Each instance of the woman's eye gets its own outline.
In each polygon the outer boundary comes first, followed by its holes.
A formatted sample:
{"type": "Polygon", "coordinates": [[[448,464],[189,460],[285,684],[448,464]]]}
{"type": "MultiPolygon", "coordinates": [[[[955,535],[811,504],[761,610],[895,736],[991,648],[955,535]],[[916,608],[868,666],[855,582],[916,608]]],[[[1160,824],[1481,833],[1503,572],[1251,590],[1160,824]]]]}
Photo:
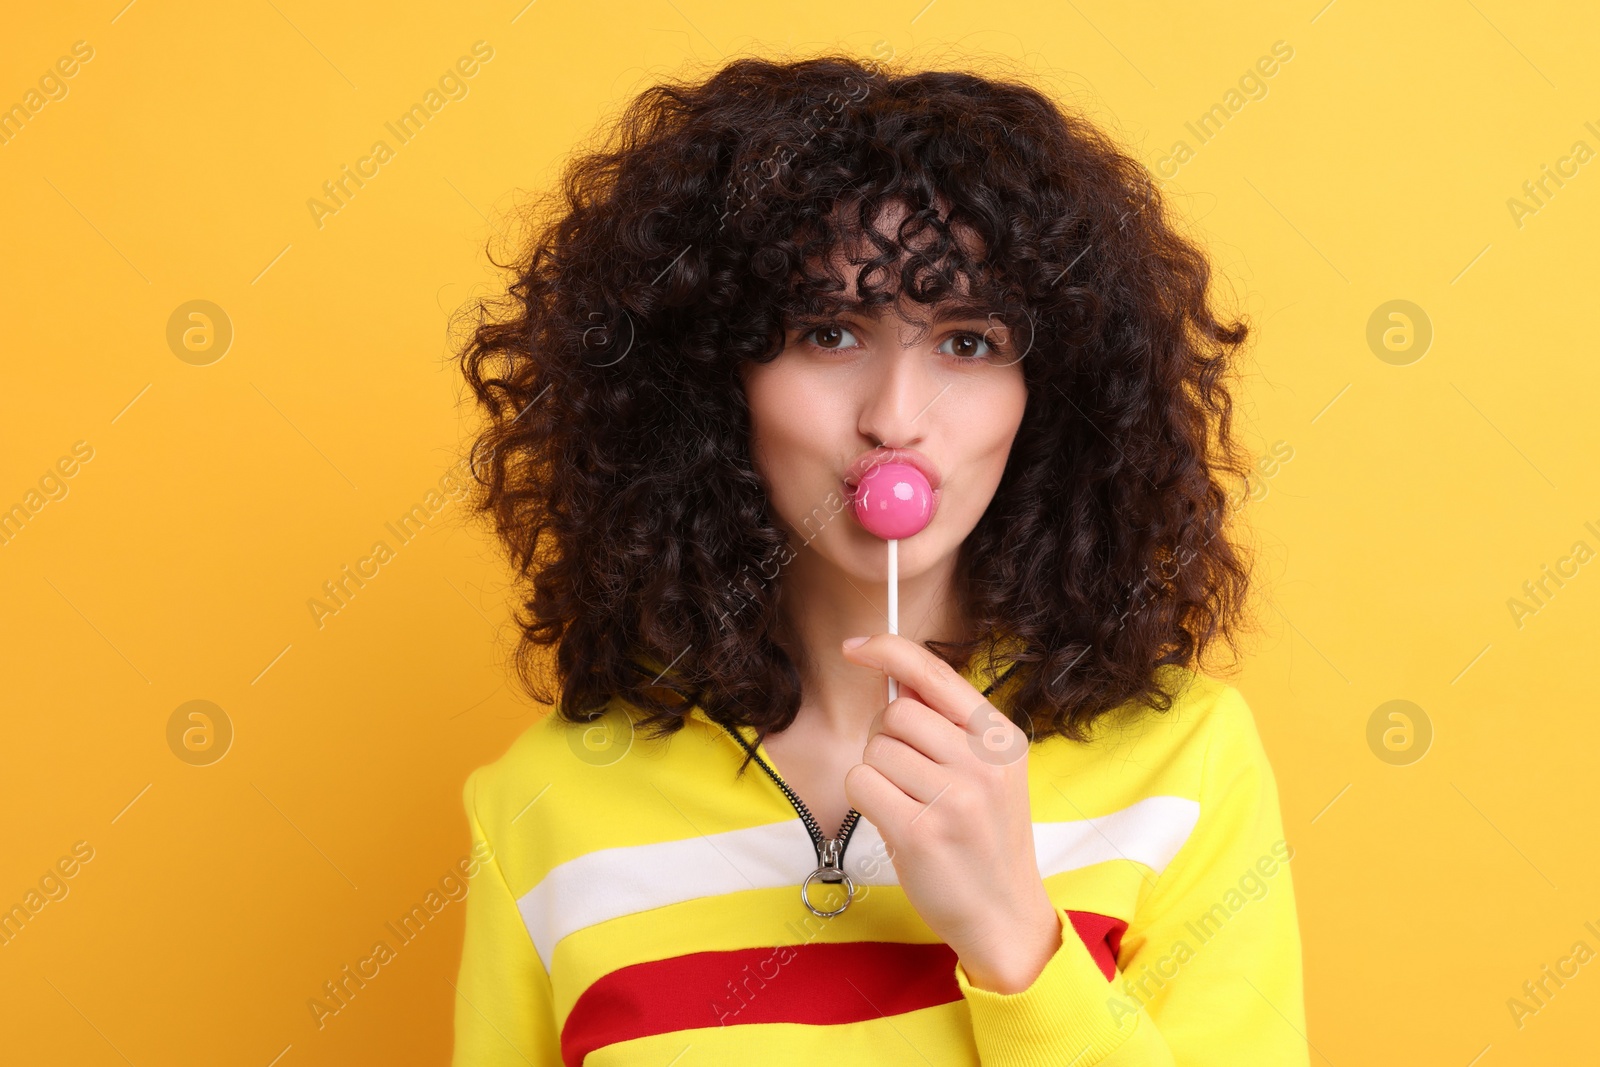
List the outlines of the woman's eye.
{"type": "Polygon", "coordinates": [[[802,335],[802,341],[814,336],[820,339],[811,342],[817,347],[827,350],[833,350],[851,347],[850,343],[845,343],[840,337],[847,338],[854,342],[854,336],[848,329],[837,323],[831,323],[815,327],[802,335]]]}
{"type": "Polygon", "coordinates": [[[962,360],[979,360],[986,359],[995,354],[994,346],[980,334],[968,331],[953,335],[940,346],[940,351],[944,351],[944,344],[957,344],[956,350],[945,353],[962,360]]]}
{"type": "MultiPolygon", "coordinates": [[[[997,354],[996,346],[980,333],[972,331],[960,331],[943,341],[936,351],[949,355],[961,362],[981,362],[992,358],[997,354]]],[[[859,340],[850,329],[839,323],[825,323],[809,328],[799,338],[824,351],[843,351],[859,345],[859,340]]]]}

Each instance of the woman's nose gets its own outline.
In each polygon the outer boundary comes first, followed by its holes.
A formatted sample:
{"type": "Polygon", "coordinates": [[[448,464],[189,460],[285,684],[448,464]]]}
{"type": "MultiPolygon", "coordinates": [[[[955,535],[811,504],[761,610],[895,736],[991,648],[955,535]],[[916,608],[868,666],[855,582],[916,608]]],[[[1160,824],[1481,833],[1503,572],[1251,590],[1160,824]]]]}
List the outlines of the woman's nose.
{"type": "Polygon", "coordinates": [[[924,415],[950,383],[940,386],[928,369],[927,345],[896,347],[875,359],[872,372],[863,376],[860,384],[865,394],[858,399],[861,414],[858,427],[861,433],[887,446],[906,446],[925,432],[924,415]]]}

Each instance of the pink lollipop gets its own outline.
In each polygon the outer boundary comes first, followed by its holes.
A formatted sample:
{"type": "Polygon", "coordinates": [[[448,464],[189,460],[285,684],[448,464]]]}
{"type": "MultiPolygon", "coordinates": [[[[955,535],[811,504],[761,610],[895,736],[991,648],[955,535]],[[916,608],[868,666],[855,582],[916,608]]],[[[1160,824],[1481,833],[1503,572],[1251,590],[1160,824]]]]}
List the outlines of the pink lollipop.
{"type": "Polygon", "coordinates": [[[921,471],[911,465],[899,462],[887,462],[872,468],[860,480],[853,501],[856,516],[863,526],[879,537],[890,541],[914,535],[927,525],[932,516],[933,492],[929,483],[921,471]]]}
{"type": "MultiPolygon", "coordinates": [[[[861,478],[852,501],[855,515],[864,528],[888,542],[888,606],[889,632],[898,634],[898,572],[897,549],[898,539],[914,535],[926,527],[932,516],[934,504],[934,493],[926,477],[916,467],[900,462],[887,462],[872,468],[861,478]]],[[[898,692],[897,681],[892,676],[888,679],[889,701],[896,699],[898,692]]]]}

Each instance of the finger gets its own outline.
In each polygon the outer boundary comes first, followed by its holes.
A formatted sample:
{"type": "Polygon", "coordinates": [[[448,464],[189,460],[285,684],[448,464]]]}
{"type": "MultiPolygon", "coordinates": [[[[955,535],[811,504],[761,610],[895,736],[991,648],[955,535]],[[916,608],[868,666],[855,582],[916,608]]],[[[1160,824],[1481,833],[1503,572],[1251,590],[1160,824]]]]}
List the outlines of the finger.
{"type": "Polygon", "coordinates": [[[854,766],[847,772],[844,783],[847,801],[880,831],[886,842],[892,842],[900,838],[900,831],[922,807],[920,803],[908,796],[878,769],[863,763],[854,766]]]}
{"type": "Polygon", "coordinates": [[[950,770],[901,740],[884,732],[871,739],[864,748],[862,762],[879,772],[907,796],[926,806],[943,793],[953,780],[950,770]]]}
{"type": "Polygon", "coordinates": [[[956,725],[966,729],[974,709],[985,702],[985,698],[952,667],[923,646],[897,634],[879,633],[855,648],[843,650],[845,657],[862,665],[876,668],[893,677],[903,686],[911,686],[918,695],[919,702],[939,712],[956,725]]]}
{"type": "Polygon", "coordinates": [[[969,747],[969,736],[946,717],[922,702],[902,696],[878,712],[869,731],[868,742],[880,734],[902,742],[930,761],[941,764],[954,764],[960,761],[969,747]]]}

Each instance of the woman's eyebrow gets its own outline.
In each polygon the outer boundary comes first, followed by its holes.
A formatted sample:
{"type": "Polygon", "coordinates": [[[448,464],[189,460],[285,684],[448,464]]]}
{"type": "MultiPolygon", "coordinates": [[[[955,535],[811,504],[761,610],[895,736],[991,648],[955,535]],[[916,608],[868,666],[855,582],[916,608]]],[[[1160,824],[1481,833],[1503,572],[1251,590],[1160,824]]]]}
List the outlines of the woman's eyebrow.
{"type": "Polygon", "coordinates": [[[996,312],[995,304],[991,301],[977,298],[961,297],[948,299],[935,304],[932,310],[938,320],[978,319],[986,319],[996,312]]]}
{"type": "MultiPolygon", "coordinates": [[[[987,319],[996,312],[995,304],[989,300],[967,297],[952,297],[936,302],[927,312],[935,322],[974,319],[987,319]]],[[[880,304],[869,307],[861,300],[836,299],[823,304],[818,310],[818,314],[828,316],[854,315],[874,321],[882,319],[889,306],[880,304]]]]}

